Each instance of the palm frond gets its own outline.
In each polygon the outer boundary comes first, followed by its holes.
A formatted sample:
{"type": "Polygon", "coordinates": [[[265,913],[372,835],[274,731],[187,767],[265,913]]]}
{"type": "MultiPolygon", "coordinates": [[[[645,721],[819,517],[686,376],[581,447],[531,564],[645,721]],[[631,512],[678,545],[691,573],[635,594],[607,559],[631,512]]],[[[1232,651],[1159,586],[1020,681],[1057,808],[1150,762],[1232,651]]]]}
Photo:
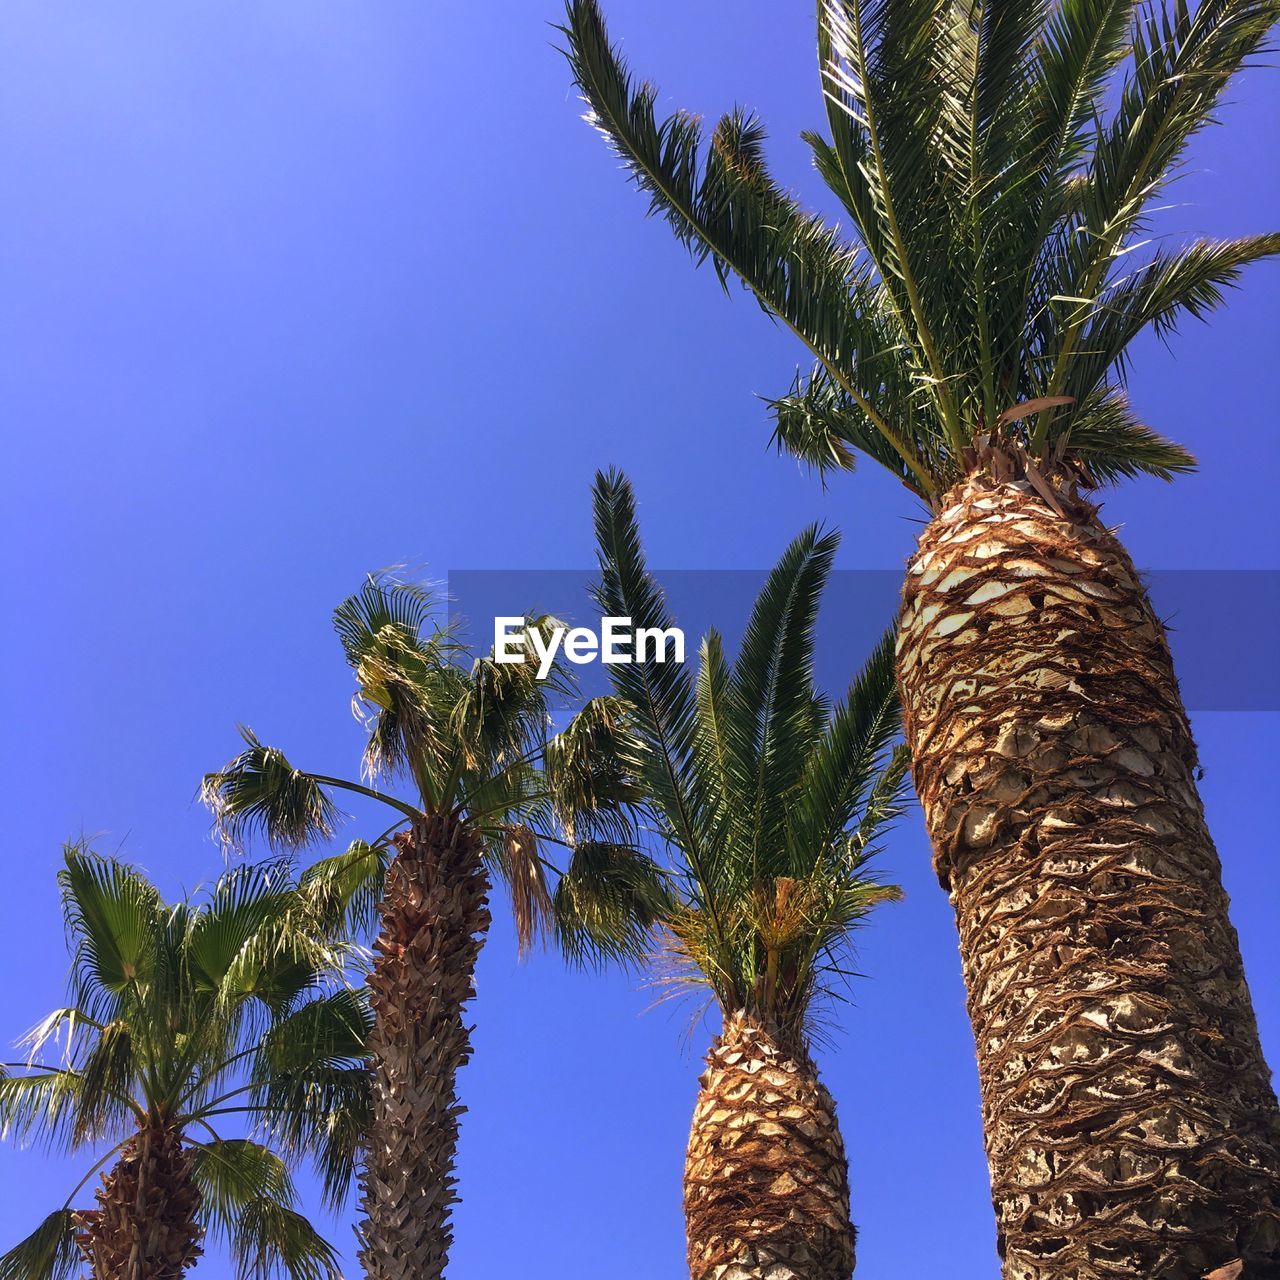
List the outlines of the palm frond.
{"type": "Polygon", "coordinates": [[[342,815],[317,778],[293,767],[280,750],[263,745],[248,728],[241,727],[240,734],[248,746],[221,770],[204,776],[200,797],[213,813],[217,829],[226,841],[241,848],[251,836],[262,835],[271,846],[291,850],[330,839],[342,815]]]}
{"type": "Polygon", "coordinates": [[[625,840],[631,828],[630,812],[642,799],[634,777],[643,746],[628,728],[625,704],[617,698],[604,696],[587,700],[561,732],[549,740],[543,755],[543,773],[557,819],[571,843],[579,839],[593,838],[625,840]]]}
{"type": "Polygon", "coordinates": [[[371,843],[356,839],[343,853],[315,862],[301,874],[299,885],[301,893],[309,899],[318,917],[332,930],[340,934],[365,935],[372,931],[377,921],[376,906],[382,899],[386,872],[394,853],[388,841],[371,843]]]}
{"type": "Polygon", "coordinates": [[[82,1261],[75,1241],[76,1230],[72,1211],[67,1207],[52,1212],[29,1236],[0,1256],[0,1280],[72,1280],[82,1261]]]}
{"type": "MultiPolygon", "coordinates": [[[[805,782],[789,811],[789,846],[795,857],[809,857],[832,848],[865,806],[864,825],[871,813],[866,799],[872,788],[885,782],[885,754],[900,724],[894,663],[894,636],[891,630],[881,641],[835,710],[821,739],[807,760],[805,782]]],[[[901,772],[897,770],[895,788],[901,781],[901,772]]]]}
{"type": "Polygon", "coordinates": [[[564,28],[573,75],[588,105],[589,118],[621,156],[638,187],[649,196],[651,212],[663,215],[697,262],[710,261],[722,283],[736,275],[768,311],[780,319],[807,345],[926,487],[930,480],[910,441],[900,438],[891,425],[896,406],[886,401],[882,389],[900,385],[898,344],[872,318],[878,314],[869,297],[876,285],[870,267],[821,220],[806,213],[768,175],[763,158],[763,130],[754,118],[738,110],[723,117],[706,148],[698,120],[682,111],[660,122],[655,115],[656,90],[651,84],[633,85],[626,66],[611,47],[596,0],[570,0],[564,28]]]}
{"type": "Polygon", "coordinates": [[[272,1280],[280,1275],[291,1280],[341,1280],[339,1260],[335,1250],[319,1233],[308,1219],[291,1207],[264,1195],[247,1203],[239,1214],[233,1248],[238,1280],[272,1280]]]}
{"type": "Polygon", "coordinates": [[[499,848],[498,867],[506,883],[510,897],[518,947],[522,956],[527,954],[539,937],[552,926],[554,917],[552,900],[540,851],[538,836],[529,826],[519,823],[505,826],[499,848]]]}
{"type": "Polygon", "coordinates": [[[569,864],[557,884],[553,900],[555,935],[568,959],[580,964],[628,963],[644,959],[653,944],[653,931],[672,909],[675,902],[669,877],[642,851],[632,846],[598,841],[584,841],[574,848],[569,864]]]}
{"type": "Polygon", "coordinates": [[[729,758],[742,773],[747,811],[744,821],[751,832],[753,877],[760,873],[771,852],[781,849],[792,794],[803,776],[811,749],[822,729],[826,711],[816,705],[813,662],[814,637],[820,598],[829,577],[840,538],[834,532],[822,536],[815,525],[795,539],[770,573],[753,606],[731,678],[732,697],[726,700],[725,732],[729,758]]]}
{"type": "Polygon", "coordinates": [[[41,1142],[56,1150],[64,1148],[70,1143],[83,1087],[82,1075],[72,1069],[32,1071],[15,1074],[8,1068],[0,1068],[0,1138],[22,1144],[33,1141],[41,1142]]]}
{"type": "Polygon", "coordinates": [[[92,1012],[96,1002],[117,996],[132,984],[146,984],[154,975],[157,952],[157,926],[162,904],[158,892],[137,871],[116,860],[96,855],[84,845],[67,845],[64,849],[64,868],[58,873],[64,919],[75,950],[74,988],[77,1003],[85,1003],[92,1012]]]}

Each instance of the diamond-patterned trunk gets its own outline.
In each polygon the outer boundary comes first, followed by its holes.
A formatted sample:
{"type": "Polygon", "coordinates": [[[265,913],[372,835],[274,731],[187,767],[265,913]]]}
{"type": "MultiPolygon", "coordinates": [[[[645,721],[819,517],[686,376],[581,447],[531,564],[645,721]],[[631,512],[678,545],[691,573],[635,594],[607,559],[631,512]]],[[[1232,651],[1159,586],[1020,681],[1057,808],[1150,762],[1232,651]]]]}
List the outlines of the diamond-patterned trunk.
{"type": "Polygon", "coordinates": [[[778,1038],[740,1012],[726,1018],[724,1029],[710,1051],[693,1118],[686,1162],[684,1199],[691,1280],[847,1280],[853,1271],[855,1234],[850,1222],[847,1161],[831,1098],[806,1052],[784,1046],[778,1038]]]}
{"type": "Polygon", "coordinates": [[[456,1201],[454,1166],[461,1108],[456,1097],[455,1075],[471,1056],[469,1029],[463,1021],[463,1006],[472,995],[475,964],[490,920],[487,904],[488,883],[477,841],[461,822],[446,817],[422,820],[397,840],[398,852],[388,871],[374,965],[368,981],[375,1022],[370,1041],[374,1081],[374,1112],[365,1171],[360,1260],[370,1280],[435,1280],[443,1274],[451,1241],[450,1206],[456,1201]]]}
{"type": "Polygon", "coordinates": [[[1028,481],[971,479],[948,494],[909,565],[899,637],[899,679],[916,784],[933,841],[937,871],[955,909],[980,1073],[986,1141],[1006,1280],[1194,1280],[1241,1259],[1243,1280],[1280,1276],[1280,1121],[1214,850],[1195,785],[1195,750],[1164,635],[1128,554],[1089,505],[1070,492],[1043,497],[1028,481]]]}
{"type": "Polygon", "coordinates": [[[125,1146],[118,1161],[102,1178],[96,1197],[99,1208],[76,1214],[77,1244],[94,1280],[179,1280],[199,1256],[201,1231],[195,1222],[200,1198],[191,1176],[192,1158],[177,1129],[159,1124],[141,1129],[125,1146]]]}

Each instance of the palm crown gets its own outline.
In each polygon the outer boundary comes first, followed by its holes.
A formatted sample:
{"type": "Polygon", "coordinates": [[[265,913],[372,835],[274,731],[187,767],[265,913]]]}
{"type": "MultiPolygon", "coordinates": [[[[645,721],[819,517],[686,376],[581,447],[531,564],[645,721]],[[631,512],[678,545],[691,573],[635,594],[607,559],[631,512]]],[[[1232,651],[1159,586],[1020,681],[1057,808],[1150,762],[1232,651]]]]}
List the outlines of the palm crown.
{"type": "MultiPolygon", "coordinates": [[[[696,678],[682,664],[650,661],[612,666],[625,770],[635,778],[661,841],[677,855],[670,871],[632,847],[592,845],[574,859],[556,894],[563,936],[578,955],[608,950],[631,931],[657,930],[676,965],[675,982],[707,986],[725,1014],[743,1010],[800,1043],[816,996],[835,989],[851,933],[876,903],[897,894],[867,874],[877,837],[899,811],[907,758],[890,746],[898,728],[891,639],[885,638],[843,700],[833,706],[814,687],[814,634],[820,596],[829,576],[838,538],[810,527],[793,542],[771,572],[755,604],[736,661],[728,663],[720,635],[711,629],[702,641],[696,678]]],[[[596,598],[605,615],[630,617],[635,627],[668,629],[673,623],[660,589],[646,568],[629,484],[620,474],[598,475],[594,495],[601,573],[596,598]]]]}
{"type": "Polygon", "coordinates": [[[353,1175],[369,1108],[363,1046],[370,1020],[363,997],[337,982],[345,957],[324,940],[326,931],[282,866],[241,866],[225,873],[202,899],[168,904],[138,870],[80,847],[68,847],[60,881],[65,922],[73,951],[70,1004],[49,1016],[29,1037],[30,1059],[0,1073],[0,1125],[7,1136],[70,1151],[92,1148],[100,1156],[64,1206],[0,1259],[3,1280],[66,1280],[77,1268],[73,1198],[142,1129],[154,1125],[178,1132],[191,1152],[196,1224],[215,1238],[225,1235],[242,1276],[321,1280],[338,1276],[336,1255],[299,1211],[287,1163],[304,1154],[315,1160],[328,1200],[341,1203],[353,1175]],[[254,1137],[223,1137],[219,1131],[226,1122],[249,1124],[254,1137]]]}
{"type": "MultiPolygon", "coordinates": [[[[436,602],[422,587],[375,575],[334,611],[335,627],[358,684],[354,705],[368,732],[364,763],[369,778],[408,779],[417,795],[413,802],[364,783],[296,770],[282,754],[242,729],[248,747],[221,771],[205,776],[202,792],[223,834],[235,843],[258,831],[276,846],[291,849],[331,838],[340,814],[330,792],[340,790],[379,800],[397,815],[386,832],[310,867],[302,884],[322,909],[362,928],[371,924],[393,850],[392,833],[425,815],[457,818],[481,839],[487,863],[509,886],[519,941],[525,947],[552,918],[545,843],[565,845],[594,833],[622,832],[631,795],[625,778],[610,769],[612,727],[606,704],[598,700],[585,703],[560,734],[551,733],[553,701],[572,692],[563,664],[558,662],[547,679],[538,680],[534,661],[498,663],[491,655],[470,660],[448,627],[436,624],[436,602]]],[[[546,633],[560,624],[544,615],[527,624],[546,633]]]]}
{"type": "Polygon", "coordinates": [[[1177,170],[1192,136],[1210,121],[1229,78],[1257,52],[1280,12],[1279,0],[1204,0],[1192,14],[1183,0],[1167,7],[1112,0],[818,0],[819,60],[829,137],[806,134],[817,169],[853,224],[853,241],[800,207],[766,172],[761,124],[738,109],[720,120],[705,151],[699,122],[684,112],[659,121],[652,85],[635,85],[607,38],[597,0],[570,0],[565,30],[572,69],[594,123],[620,153],[639,186],[699,261],[710,259],[723,284],[734,274],[813,352],[815,368],[773,404],[776,443],[822,470],[853,467],[855,449],[869,455],[931,501],[993,450],[1033,467],[1066,466],[1090,484],[1144,472],[1167,478],[1194,465],[1189,453],[1141,423],[1123,394],[1126,351],[1144,328],[1168,335],[1183,315],[1207,312],[1248,262],[1280,251],[1276,233],[1146,251],[1141,241],[1153,202],[1177,170]]]}

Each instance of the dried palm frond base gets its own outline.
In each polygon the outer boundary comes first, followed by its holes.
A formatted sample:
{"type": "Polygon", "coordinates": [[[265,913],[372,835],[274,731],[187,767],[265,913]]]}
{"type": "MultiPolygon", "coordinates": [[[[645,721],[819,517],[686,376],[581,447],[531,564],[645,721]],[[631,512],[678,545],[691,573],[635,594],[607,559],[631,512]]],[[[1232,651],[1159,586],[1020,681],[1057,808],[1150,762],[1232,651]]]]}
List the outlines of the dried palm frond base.
{"type": "Polygon", "coordinates": [[[946,496],[910,564],[899,631],[899,683],[916,784],[935,850],[937,870],[955,909],[982,1090],[985,1134],[1006,1280],[1196,1280],[1239,1259],[1242,1280],[1280,1276],[1280,1121],[1215,853],[1195,784],[1195,750],[1164,633],[1125,549],[1061,477],[1049,496],[1027,479],[975,476],[946,496]]]}
{"type": "Polygon", "coordinates": [[[175,1129],[157,1127],[144,1129],[124,1147],[120,1159],[103,1177],[96,1199],[100,1208],[75,1215],[79,1232],[75,1240],[89,1266],[93,1280],[178,1280],[200,1255],[200,1230],[196,1223],[200,1197],[191,1177],[192,1158],[175,1129]]]}
{"type": "Polygon", "coordinates": [[[774,1036],[739,1013],[730,1016],[709,1054],[693,1119],[686,1163],[684,1196],[691,1280],[847,1280],[853,1271],[855,1236],[850,1220],[846,1157],[832,1099],[805,1053],[786,1050],[774,1036]]]}
{"type": "Polygon", "coordinates": [[[442,1275],[451,1241],[449,1215],[455,1196],[454,1164],[461,1108],[456,1099],[455,1076],[472,1052],[463,1004],[474,994],[473,970],[490,918],[486,904],[488,884],[476,838],[455,820],[440,818],[421,821],[397,839],[398,853],[388,870],[374,968],[368,980],[375,1023],[369,1040],[374,1076],[374,1115],[365,1170],[361,1260],[369,1280],[435,1280],[442,1275]]]}

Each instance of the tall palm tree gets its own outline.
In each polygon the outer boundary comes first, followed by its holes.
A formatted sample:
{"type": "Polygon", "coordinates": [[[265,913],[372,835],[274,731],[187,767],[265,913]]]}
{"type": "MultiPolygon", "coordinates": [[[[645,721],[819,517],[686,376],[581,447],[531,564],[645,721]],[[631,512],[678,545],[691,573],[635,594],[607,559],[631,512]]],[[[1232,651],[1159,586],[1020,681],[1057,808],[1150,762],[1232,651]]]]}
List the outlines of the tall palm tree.
{"type": "Polygon", "coordinates": [[[926,503],[931,518],[908,565],[898,640],[898,674],[906,733],[940,878],[955,906],[979,1060],[987,1144],[1005,1275],[1023,1280],[1136,1276],[1186,1280],[1237,1260],[1256,1276],[1280,1269],[1280,1120],[1195,779],[1195,750],[1162,630],[1127,552],[1099,518],[1092,490],[1140,473],[1168,478],[1193,466],[1189,453],[1142,422],[1123,394],[1126,354],[1137,334],[1211,311],[1246,264],[1280,251],[1280,234],[1144,249],[1148,212],[1215,111],[1230,78],[1258,52],[1280,11],[1280,0],[1173,0],[819,0],[819,62],[829,136],[807,135],[816,167],[853,226],[852,240],[798,206],[767,174],[760,123],[739,111],[722,118],[705,149],[699,121],[683,112],[658,120],[653,86],[635,84],[609,43],[596,0],[570,0],[566,30],[571,67],[597,125],[692,255],[745,287],[811,351],[815,367],[774,403],[775,442],[824,472],[852,469],[858,451],[883,465],[926,503]]]}
{"type": "MultiPolygon", "coordinates": [[[[363,1183],[360,1260],[371,1280],[431,1280],[442,1275],[448,1256],[459,1112],[455,1076],[472,1052],[463,1009],[473,990],[474,967],[490,924],[490,871],[507,881],[520,945],[526,948],[552,918],[546,842],[567,843],[566,834],[619,831],[625,827],[627,784],[610,773],[612,727],[601,703],[587,702],[560,736],[549,733],[553,700],[569,688],[561,667],[539,681],[535,662],[499,663],[492,656],[470,661],[447,627],[435,625],[435,602],[423,588],[375,576],[335,610],[335,626],[357,682],[356,711],[368,726],[365,773],[408,780],[412,800],[357,782],[299,770],[245,730],[247,749],[204,781],[203,792],[224,835],[234,843],[257,831],[277,846],[293,849],[330,838],[339,814],[330,793],[338,789],[383,803],[395,814],[388,831],[311,867],[303,885],[325,915],[342,914],[354,929],[378,925],[369,984],[372,1012],[373,1115],[363,1183]]],[[[545,616],[528,623],[546,633],[559,624],[545,616]]]]}
{"type": "Polygon", "coordinates": [[[65,924],[73,951],[70,1005],[51,1014],[29,1037],[30,1058],[0,1071],[0,1130],[16,1140],[38,1140],[63,1151],[94,1151],[97,1158],[66,1202],[0,1259],[1,1280],[69,1280],[83,1258],[94,1280],[178,1280],[200,1256],[202,1238],[224,1236],[244,1280],[338,1280],[335,1252],[298,1209],[289,1166],[304,1154],[316,1161],[328,1202],[340,1204],[352,1179],[368,1115],[365,1039],[370,1021],[364,999],[340,983],[342,956],[284,866],[240,866],[225,873],[203,897],[168,905],[140,871],[81,846],[68,846],[59,876],[65,924]],[[75,1210],[75,1197],[103,1167],[96,1208],[75,1210]],[[225,1124],[250,1128],[250,1136],[223,1136],[225,1124]]]}
{"type": "MultiPolygon", "coordinates": [[[[809,1048],[816,1004],[841,987],[852,934],[876,904],[898,895],[866,872],[878,838],[899,810],[908,758],[890,745],[899,730],[891,639],[884,640],[843,700],[834,706],[814,688],[814,628],[839,538],[810,528],[792,543],[769,576],[755,604],[737,660],[730,664],[714,629],[703,639],[696,679],[684,665],[654,661],[612,666],[624,770],[635,778],[673,865],[661,866],[633,847],[594,843],[576,853],[556,892],[561,936],[574,956],[643,951],[643,934],[657,934],[655,953],[670,983],[707,990],[722,1019],[694,1111],[683,1184],[689,1267],[694,1280],[724,1277],[849,1280],[854,1263],[847,1160],[831,1096],[820,1080],[809,1048]]],[[[615,472],[597,477],[593,499],[602,577],[596,596],[605,616],[630,617],[636,627],[669,629],[673,624],[659,588],[645,566],[629,483],[615,472]]]]}

